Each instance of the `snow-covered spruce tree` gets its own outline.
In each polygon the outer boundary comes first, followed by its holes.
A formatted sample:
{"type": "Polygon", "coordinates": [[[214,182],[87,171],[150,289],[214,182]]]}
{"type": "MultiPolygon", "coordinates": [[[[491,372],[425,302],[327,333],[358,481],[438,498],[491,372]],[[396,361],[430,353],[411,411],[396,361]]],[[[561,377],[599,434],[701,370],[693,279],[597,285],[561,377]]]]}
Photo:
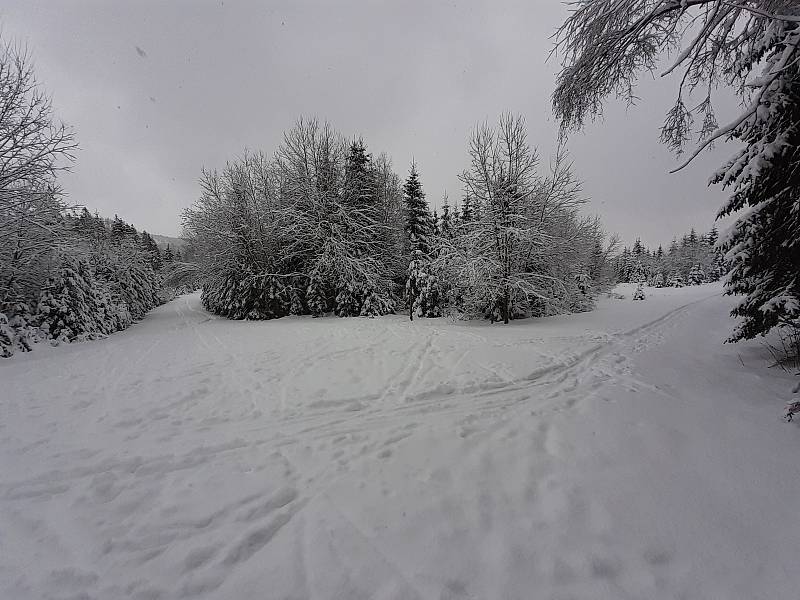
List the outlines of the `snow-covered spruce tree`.
{"type": "Polygon", "coordinates": [[[154,271],[160,271],[163,266],[161,252],[152,236],[145,231],[143,231],[140,237],[142,249],[149,259],[149,264],[154,271]]]}
{"type": "Polygon", "coordinates": [[[0,357],[6,358],[11,356],[16,352],[27,352],[33,349],[34,344],[44,339],[44,333],[35,325],[35,321],[29,303],[20,300],[16,302],[6,302],[6,312],[0,312],[0,357]]]}
{"type": "Polygon", "coordinates": [[[647,281],[647,271],[645,267],[639,259],[636,259],[633,265],[629,274],[629,281],[635,283],[641,283],[647,281]]]}
{"type": "Polygon", "coordinates": [[[330,310],[328,299],[331,295],[325,284],[326,279],[319,265],[310,272],[308,284],[306,291],[306,302],[310,313],[315,317],[320,317],[330,310]]]}
{"type": "Polygon", "coordinates": [[[632,299],[635,301],[645,300],[645,294],[644,292],[641,284],[639,284],[636,289],[633,295],[632,299]]]}
{"type": "Polygon", "coordinates": [[[661,288],[665,286],[665,281],[663,273],[659,271],[655,274],[651,280],[650,284],[652,287],[661,288]]]}
{"type": "Polygon", "coordinates": [[[405,284],[405,301],[411,321],[415,317],[435,317],[441,315],[439,297],[438,283],[431,264],[431,255],[434,251],[433,242],[437,236],[433,220],[420,181],[416,165],[413,161],[404,188],[404,198],[406,214],[405,228],[410,255],[405,284]]]}
{"type": "Polygon", "coordinates": [[[37,307],[37,319],[40,327],[50,339],[57,341],[68,341],[89,339],[111,333],[116,330],[110,298],[97,283],[87,262],[62,254],[58,272],[49,279],[42,292],[37,307]]]}
{"type": "Polygon", "coordinates": [[[446,238],[451,235],[452,224],[451,209],[447,193],[445,191],[442,201],[442,213],[440,219],[440,228],[439,235],[446,238]]]}
{"type": "Polygon", "coordinates": [[[800,328],[800,181],[800,48],[800,8],[793,3],[795,22],[773,19],[759,27],[748,26],[751,36],[738,56],[743,68],[753,69],[763,63],[761,78],[752,83],[758,87],[750,108],[733,127],[731,136],[747,144],[712,180],[734,190],[732,196],[720,212],[720,216],[738,214],[737,221],[720,241],[728,266],[727,291],[744,296],[732,313],[742,320],[731,340],[752,338],[777,326],[800,328]]]}
{"type": "Polygon", "coordinates": [[[676,272],[674,272],[669,282],[669,286],[678,288],[680,287],[684,287],[685,285],[684,281],[681,275],[676,272]]]}
{"type": "Polygon", "coordinates": [[[688,275],[688,283],[691,285],[700,285],[706,282],[706,276],[704,271],[700,265],[696,264],[697,265],[693,266],[688,275]]]}
{"type": "Polygon", "coordinates": [[[441,316],[440,291],[436,275],[432,272],[430,260],[418,248],[412,251],[412,257],[409,263],[406,284],[406,301],[411,321],[415,316],[429,318],[441,316]]]}
{"type": "Polygon", "coordinates": [[[299,287],[294,285],[289,289],[287,291],[290,299],[289,304],[289,314],[294,316],[308,314],[308,311],[305,307],[302,300],[299,287]]]}
{"type": "Polygon", "coordinates": [[[15,341],[16,335],[14,330],[8,325],[8,318],[5,313],[0,313],[0,358],[7,358],[12,356],[16,349],[16,345],[15,341]]]}
{"type": "Polygon", "coordinates": [[[150,310],[164,301],[161,295],[162,276],[152,269],[153,256],[144,246],[142,240],[134,227],[118,217],[113,220],[109,229],[104,228],[105,236],[93,228],[86,231],[80,224],[83,214],[71,228],[70,245],[90,266],[96,285],[109,296],[113,310],[117,312],[115,330],[125,329],[131,322],[139,320],[150,310]]]}
{"type": "Polygon", "coordinates": [[[338,317],[350,317],[360,315],[363,296],[364,292],[355,280],[343,280],[337,285],[338,291],[335,300],[335,312],[338,317]]]}
{"type": "Polygon", "coordinates": [[[389,295],[380,293],[374,288],[367,288],[361,306],[361,310],[358,316],[367,317],[374,317],[388,314],[394,312],[395,308],[395,301],[389,295]]]}
{"type": "Polygon", "coordinates": [[[403,187],[406,216],[406,224],[405,229],[411,251],[420,250],[423,255],[428,255],[430,251],[430,240],[433,235],[432,220],[428,204],[424,194],[415,162],[412,162],[408,176],[403,187]]]}
{"type": "Polygon", "coordinates": [[[348,150],[345,161],[344,186],[342,193],[342,201],[352,207],[367,211],[375,211],[377,203],[376,179],[371,156],[366,149],[363,140],[360,138],[352,142],[348,150]]]}
{"type": "Polygon", "coordinates": [[[142,319],[148,311],[161,303],[158,293],[160,285],[160,281],[157,275],[148,264],[140,260],[124,260],[120,256],[113,264],[106,281],[110,289],[118,301],[124,303],[131,317],[135,321],[142,319]]]}
{"type": "Polygon", "coordinates": [[[469,194],[467,194],[463,197],[462,204],[462,209],[460,215],[460,220],[463,222],[467,222],[472,221],[474,216],[473,209],[473,203],[471,198],[469,194]]]}
{"type": "Polygon", "coordinates": [[[735,215],[736,222],[720,241],[730,272],[726,281],[726,292],[744,297],[733,311],[741,322],[729,339],[734,341],[766,333],[775,326],[796,326],[800,318],[800,184],[800,47],[800,7],[795,0],[767,0],[750,2],[657,0],[581,0],[556,35],[556,47],[565,60],[553,98],[555,112],[565,130],[581,128],[587,116],[598,114],[607,95],[616,93],[633,100],[635,80],[640,70],[655,70],[660,52],[673,49],[687,39],[666,75],[683,68],[675,105],[668,114],[662,132],[662,141],[679,150],[692,134],[694,117],[701,116],[700,143],[684,165],[716,140],[725,137],[744,143],[742,148],[711,180],[733,191],[718,216],[735,215]],[[718,127],[711,95],[720,83],[730,85],[742,99],[745,110],[726,125],[718,127]],[[692,110],[689,98],[694,91],[702,99],[692,110]]]}

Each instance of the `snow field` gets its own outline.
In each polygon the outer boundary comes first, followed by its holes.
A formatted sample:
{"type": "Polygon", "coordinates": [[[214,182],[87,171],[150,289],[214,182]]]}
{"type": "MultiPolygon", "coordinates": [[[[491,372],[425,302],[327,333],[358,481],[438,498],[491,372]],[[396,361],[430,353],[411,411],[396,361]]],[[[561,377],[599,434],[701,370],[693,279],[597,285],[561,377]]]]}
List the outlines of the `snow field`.
{"type": "Polygon", "coordinates": [[[646,290],[645,302],[631,302],[632,286],[619,286],[624,299],[607,298],[591,313],[496,325],[394,316],[375,319],[288,318],[267,322],[232,322],[206,314],[193,294],[161,307],[129,330],[101,341],[38,351],[0,363],[0,595],[4,598],[476,598],[789,598],[797,595],[800,528],[792,508],[800,490],[798,428],[778,420],[790,379],[767,369],[768,355],[759,344],[721,345],[731,326],[719,285],[646,290]]]}

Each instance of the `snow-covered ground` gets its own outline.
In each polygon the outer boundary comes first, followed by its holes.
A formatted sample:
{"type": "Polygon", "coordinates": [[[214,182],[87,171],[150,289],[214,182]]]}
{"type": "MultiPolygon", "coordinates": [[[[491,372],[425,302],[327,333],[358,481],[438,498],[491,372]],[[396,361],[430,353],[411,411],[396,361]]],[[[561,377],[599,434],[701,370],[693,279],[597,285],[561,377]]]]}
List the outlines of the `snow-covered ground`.
{"type": "Polygon", "coordinates": [[[591,313],[498,325],[389,317],[377,319],[288,318],[270,322],[230,322],[203,312],[196,294],[155,309],[142,323],[102,341],[38,351],[0,362],[0,599],[318,598],[531,599],[790,599],[800,595],[800,518],[800,428],[779,420],[792,378],[768,367],[769,355],[760,344],[721,345],[730,328],[730,301],[715,284],[681,289],[650,290],[645,302],[607,298],[591,313]]]}

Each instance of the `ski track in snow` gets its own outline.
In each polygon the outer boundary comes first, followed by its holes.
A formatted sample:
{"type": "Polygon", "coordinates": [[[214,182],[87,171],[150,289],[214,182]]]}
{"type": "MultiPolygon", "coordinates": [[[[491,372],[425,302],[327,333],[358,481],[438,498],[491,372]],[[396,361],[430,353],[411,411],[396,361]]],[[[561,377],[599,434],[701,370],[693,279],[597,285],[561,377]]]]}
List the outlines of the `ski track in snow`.
{"type": "Polygon", "coordinates": [[[198,295],[182,297],[158,309],[128,331],[94,343],[44,349],[0,364],[0,597],[17,599],[314,598],[790,598],[800,583],[793,560],[800,550],[800,528],[791,509],[800,489],[797,428],[777,421],[785,379],[765,370],[764,351],[756,344],[723,348],[729,302],[715,285],[654,293],[644,302],[606,299],[594,313],[514,323],[508,327],[436,320],[291,318],[259,323],[225,321],[201,309],[198,295]],[[741,370],[742,351],[754,369],[741,370]]]}

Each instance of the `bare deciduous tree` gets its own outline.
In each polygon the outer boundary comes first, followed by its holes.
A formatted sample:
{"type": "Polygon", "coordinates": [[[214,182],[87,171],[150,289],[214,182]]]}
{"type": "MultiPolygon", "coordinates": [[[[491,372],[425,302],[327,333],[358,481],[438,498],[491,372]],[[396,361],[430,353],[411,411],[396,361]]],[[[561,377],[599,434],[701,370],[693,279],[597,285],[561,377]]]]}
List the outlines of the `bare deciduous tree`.
{"type": "Polygon", "coordinates": [[[37,81],[27,51],[12,43],[0,41],[0,240],[0,311],[5,303],[31,300],[29,296],[46,275],[47,266],[59,236],[58,222],[63,209],[55,177],[58,171],[69,167],[76,145],[72,131],[63,124],[54,121],[51,102],[37,81]]]}
{"type": "Polygon", "coordinates": [[[437,257],[433,264],[440,279],[451,288],[467,313],[488,312],[491,319],[507,321],[518,316],[536,314],[549,314],[575,309],[575,275],[587,271],[595,240],[602,235],[595,220],[577,216],[577,208],[582,202],[580,188],[565,151],[560,150],[551,164],[551,171],[546,177],[537,173],[538,155],[527,141],[523,118],[504,114],[495,130],[486,124],[478,125],[470,139],[470,167],[461,175],[472,216],[458,221],[451,234],[440,236],[437,257]]]}

